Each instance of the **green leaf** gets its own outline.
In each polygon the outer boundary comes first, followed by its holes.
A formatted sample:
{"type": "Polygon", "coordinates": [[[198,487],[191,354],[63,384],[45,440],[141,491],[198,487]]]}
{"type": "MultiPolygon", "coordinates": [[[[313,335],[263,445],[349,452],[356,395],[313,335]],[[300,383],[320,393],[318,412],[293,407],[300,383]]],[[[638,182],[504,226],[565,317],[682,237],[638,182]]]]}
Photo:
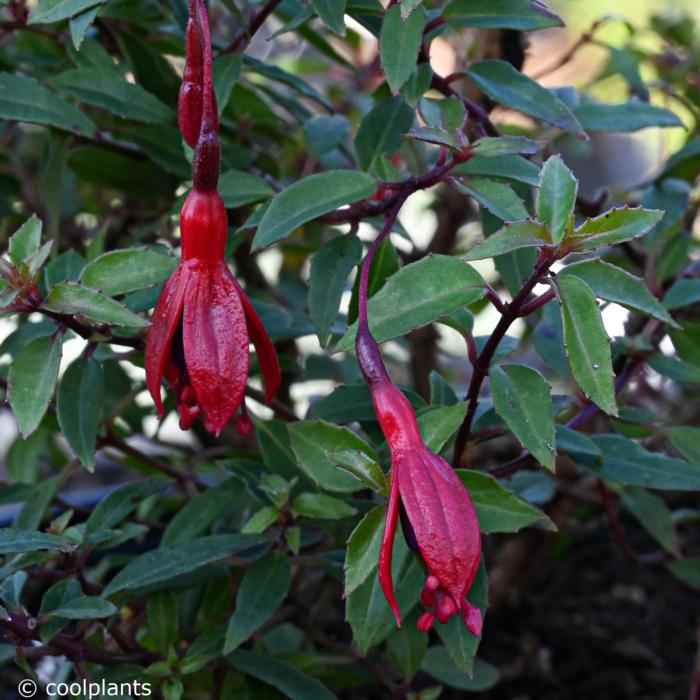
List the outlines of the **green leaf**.
{"type": "Polygon", "coordinates": [[[0,118],[51,126],[83,136],[91,136],[96,130],[95,125],[77,108],[66,102],[31,78],[23,76],[0,73],[0,118]]]}
{"type": "Polygon", "coordinates": [[[394,93],[398,92],[410,76],[415,66],[422,43],[423,28],[426,20],[425,12],[419,9],[411,13],[408,18],[403,19],[400,5],[394,5],[385,14],[379,41],[381,64],[390,88],[394,93]]]}
{"type": "Polygon", "coordinates": [[[560,306],[566,350],[573,376],[583,392],[606,413],[614,416],[618,415],[615,397],[614,378],[609,339],[603,324],[599,307],[593,294],[583,281],[571,274],[557,279],[556,288],[560,306]]]}
{"type": "Polygon", "coordinates": [[[147,605],[148,634],[155,640],[158,649],[166,653],[171,646],[177,645],[179,621],[178,599],[172,591],[165,590],[155,592],[148,596],[147,605]]]}
{"type": "Polygon", "coordinates": [[[479,176],[496,177],[523,183],[532,186],[538,186],[539,169],[536,164],[519,155],[503,155],[496,158],[477,154],[465,162],[458,165],[450,172],[456,176],[479,176]]]}
{"type": "Polygon", "coordinates": [[[467,182],[454,181],[457,189],[471,196],[495,216],[505,222],[513,222],[528,219],[529,214],[521,198],[512,190],[508,184],[484,178],[470,178],[467,182]]]}
{"type": "Polygon", "coordinates": [[[524,113],[544,122],[551,124],[567,132],[582,133],[582,126],[566,105],[548,90],[532,79],[526,76],[507,62],[498,60],[487,60],[473,64],[466,74],[482,91],[502,105],[524,113]]]}
{"type": "Polygon", "coordinates": [[[403,134],[409,131],[414,120],[414,110],[406,104],[403,98],[397,96],[377,103],[362,119],[354,143],[359,164],[363,170],[372,171],[382,155],[391,156],[398,150],[403,141],[403,134]]]}
{"type": "Polygon", "coordinates": [[[207,564],[220,560],[266,541],[264,537],[257,535],[233,534],[229,535],[213,535],[170,546],[165,546],[147,552],[138,556],[121,569],[105,588],[102,595],[109,596],[120,591],[149,587],[164,586],[172,578],[195,570],[207,564]]]}
{"type": "Polygon", "coordinates": [[[274,506],[268,506],[262,508],[252,515],[242,528],[241,532],[245,534],[258,534],[263,532],[280,518],[280,509],[274,506]]]}
{"type": "Polygon", "coordinates": [[[356,235],[349,235],[334,238],[326,242],[323,246],[311,259],[308,301],[310,312],[321,346],[325,347],[330,336],[331,328],[338,315],[338,311],[348,276],[358,263],[362,255],[362,245],[356,235]]]}
{"type": "Polygon", "coordinates": [[[83,595],[66,602],[57,608],[50,611],[52,616],[75,620],[86,619],[98,619],[108,617],[118,612],[117,607],[108,601],[100,597],[83,595]]]}
{"type": "Polygon", "coordinates": [[[177,262],[174,258],[160,254],[146,247],[110,251],[99,256],[86,265],[80,275],[80,281],[88,287],[102,291],[106,295],[113,296],[158,285],[166,281],[177,266],[177,262]]]}
{"type": "MultiPolygon", "coordinates": [[[[377,294],[369,300],[368,311],[370,327],[378,343],[406,334],[411,330],[428,324],[443,316],[484,297],[484,281],[474,269],[457,258],[443,255],[430,255],[416,262],[405,266],[392,276],[377,294]]],[[[353,347],[358,323],[354,322],[337,346],[334,351],[347,351],[353,347]]]]}
{"type": "Polygon", "coordinates": [[[468,261],[479,260],[497,256],[523,248],[551,246],[552,244],[547,228],[543,225],[532,221],[526,221],[512,224],[507,224],[502,228],[489,236],[481,243],[476,246],[463,258],[468,261]]]}
{"type": "Polygon", "coordinates": [[[443,12],[443,16],[453,25],[483,28],[501,28],[528,31],[557,26],[564,26],[562,19],[542,3],[535,0],[453,0],[443,12]]]}
{"type": "Polygon", "coordinates": [[[271,198],[275,193],[274,189],[260,176],[238,170],[227,170],[221,174],[219,185],[219,192],[227,208],[236,208],[271,198]]]}
{"type": "Polygon", "coordinates": [[[317,116],[307,120],[304,124],[304,133],[307,145],[311,153],[317,157],[325,154],[339,146],[343,143],[350,133],[351,128],[348,119],[340,115],[334,115],[332,116],[317,116]]]}
{"type": "Polygon", "coordinates": [[[4,528],[0,530],[0,554],[3,555],[38,551],[43,550],[58,550],[73,546],[75,543],[71,540],[65,537],[41,532],[35,530],[20,528],[4,528]]]}
{"type": "MultiPolygon", "coordinates": [[[[396,627],[395,618],[384,596],[376,574],[372,574],[346,597],[346,618],[352,629],[355,642],[362,653],[366,654],[369,648],[385,639],[396,627]]],[[[403,618],[407,617],[414,606],[418,603],[421,589],[424,581],[424,576],[416,559],[410,552],[402,535],[398,532],[394,544],[392,564],[393,577],[396,596],[403,618]]]]}
{"type": "Polygon", "coordinates": [[[602,451],[602,458],[597,459],[580,456],[576,460],[593,471],[598,477],[616,483],[649,488],[695,491],[700,488],[700,465],[686,462],[661,453],[652,453],[633,441],[621,435],[597,435],[593,439],[602,451]]]}
{"type": "Polygon", "coordinates": [[[466,110],[461,99],[455,96],[440,99],[424,98],[420,100],[419,107],[421,115],[428,125],[432,127],[436,127],[450,133],[456,132],[463,128],[466,122],[467,116],[466,110]]]}
{"type": "Polygon", "coordinates": [[[428,647],[428,635],[419,631],[413,619],[400,628],[393,631],[387,639],[387,651],[392,662],[401,672],[406,680],[414,677],[420,668],[428,647]]]}
{"type": "Polygon", "coordinates": [[[586,101],[575,107],[573,112],[585,130],[596,131],[631,132],[650,127],[682,127],[683,123],[675,113],[640,101],[632,100],[621,104],[605,104],[592,101],[586,101]]]}
{"type": "Polygon", "coordinates": [[[357,478],[361,485],[369,488],[379,493],[384,493],[386,486],[386,478],[375,458],[368,456],[365,452],[358,450],[343,450],[338,452],[327,452],[327,455],[335,462],[338,469],[346,472],[357,478]]]}
{"type": "Polygon", "coordinates": [[[540,181],[536,204],[537,218],[548,227],[553,243],[559,244],[573,225],[573,213],[577,194],[578,182],[572,173],[559,156],[552,156],[545,163],[540,172],[540,181]]]}
{"type": "Polygon", "coordinates": [[[623,207],[613,209],[598,217],[586,221],[576,229],[567,241],[571,250],[579,252],[593,250],[600,247],[613,245],[645,235],[663,218],[664,211],[623,207]]]}
{"type": "Polygon", "coordinates": [[[421,435],[425,444],[435,453],[441,452],[449,440],[457,431],[461,425],[466,414],[467,405],[464,401],[454,405],[443,407],[431,407],[418,415],[418,422],[421,435]]]}
{"type": "Polygon", "coordinates": [[[107,0],[41,0],[36,6],[31,13],[28,20],[28,24],[52,23],[73,17],[90,8],[104,3],[107,0]]]}
{"type": "Polygon", "coordinates": [[[540,522],[546,530],[556,530],[556,526],[543,511],[528,503],[504,487],[494,478],[484,473],[461,469],[456,472],[469,492],[477,512],[480,531],[484,533],[503,532],[516,532],[525,527],[540,522]]]}
{"type": "Polygon", "coordinates": [[[25,439],[36,430],[45,414],[54,391],[62,354],[62,336],[59,334],[48,337],[40,337],[28,344],[10,366],[8,380],[8,398],[22,435],[25,439]]]}
{"type": "Polygon", "coordinates": [[[328,28],[340,36],[345,36],[345,26],[344,17],[347,0],[311,0],[311,5],[315,12],[328,28]]]}
{"type": "Polygon", "coordinates": [[[284,696],[293,700],[336,700],[336,696],[325,687],[320,681],[307,675],[291,664],[266,654],[249,651],[238,650],[226,658],[226,663],[246,675],[256,678],[280,691],[284,696]]]}
{"type": "Polygon", "coordinates": [[[386,507],[378,506],[365,515],[353,531],[348,540],[344,568],[345,577],[344,596],[346,598],[368,579],[370,575],[376,573],[379,553],[384,530],[384,525],[386,514],[386,507]]]}
{"type": "Polygon", "coordinates": [[[678,579],[695,590],[700,591],[700,556],[693,558],[687,558],[671,562],[666,565],[670,572],[678,579]]]}
{"type": "Polygon", "coordinates": [[[362,488],[362,484],[353,476],[337,468],[337,463],[333,458],[334,453],[349,450],[359,450],[376,461],[377,457],[371,447],[349,429],[321,421],[299,421],[289,425],[289,433],[292,449],[296,457],[300,469],[320,487],[329,491],[343,493],[352,493],[362,488]]]}
{"type": "MultiPolygon", "coordinates": [[[[468,631],[463,619],[460,615],[453,615],[447,624],[437,624],[435,628],[448,651],[449,655],[457,670],[470,676],[472,675],[475,656],[481,639],[468,631]]],[[[467,597],[471,603],[477,606],[481,610],[482,618],[486,618],[488,579],[483,558],[478,573],[467,597]]]]}
{"type": "Polygon", "coordinates": [[[614,265],[598,259],[579,262],[569,265],[560,272],[560,276],[573,275],[584,281],[596,297],[620,304],[625,307],[637,310],[677,327],[676,323],[653,294],[649,290],[643,280],[614,265]]]}
{"type": "Polygon", "coordinates": [[[431,127],[414,127],[405,135],[406,137],[419,140],[428,143],[444,146],[458,152],[462,150],[462,144],[456,136],[441,128],[431,127]]]}
{"type": "Polygon", "coordinates": [[[500,678],[500,674],[497,668],[480,659],[475,659],[473,674],[468,674],[457,669],[452,660],[446,647],[441,645],[437,645],[429,648],[421,665],[420,669],[442,683],[461,690],[465,690],[473,693],[487,690],[497,684],[500,678]]]}
{"type": "Polygon", "coordinates": [[[278,553],[272,553],[262,558],[246,571],[236,597],[236,610],[228,621],[223,653],[227,655],[252,636],[276,611],[286,596],[291,582],[291,563],[288,557],[278,553]]]}
{"type": "Polygon", "coordinates": [[[52,85],[59,90],[83,102],[102,108],[115,115],[127,119],[150,124],[166,124],[174,118],[174,112],[156,97],[139,85],[127,82],[116,70],[104,70],[97,68],[77,68],[59,74],[51,79],[52,85]]]}
{"type": "Polygon", "coordinates": [[[502,367],[492,366],[489,375],[493,401],[496,411],[505,421],[523,447],[528,450],[544,466],[553,472],[555,467],[555,430],[551,394],[551,388],[538,371],[527,366],[514,364],[502,367]]]}
{"type": "Polygon", "coordinates": [[[474,142],[471,146],[472,151],[478,156],[497,158],[504,156],[523,153],[528,154],[534,154],[542,151],[542,145],[536,141],[520,136],[506,136],[496,137],[483,137],[474,142]]]}
{"type": "Polygon", "coordinates": [[[79,51],[87,32],[93,24],[97,16],[99,10],[99,6],[95,6],[71,18],[69,24],[72,42],[76,51],[79,51]]]}
{"type": "Polygon", "coordinates": [[[356,509],[350,506],[341,499],[319,494],[307,492],[301,494],[293,500],[292,511],[297,515],[309,518],[318,519],[339,519],[349,517],[356,513],[356,509]]]}
{"type": "Polygon", "coordinates": [[[234,53],[230,53],[217,56],[213,66],[213,81],[219,112],[221,115],[227,106],[234,86],[239,79],[242,67],[242,58],[240,54],[234,53]]]}
{"type": "Polygon", "coordinates": [[[97,435],[103,396],[103,383],[102,368],[99,362],[92,357],[80,357],[66,369],[58,389],[56,406],[59,425],[70,447],[89,470],[94,470],[97,435]]]}
{"type": "Polygon", "coordinates": [[[700,367],[692,363],[659,353],[655,353],[647,359],[648,365],[655,371],[680,383],[700,383],[700,367]]]}
{"type": "Polygon", "coordinates": [[[639,522],[664,548],[675,556],[680,556],[680,548],[678,538],[675,529],[672,514],[665,502],[659,497],[643,488],[631,487],[621,491],[620,496],[622,501],[627,509],[639,522]]]}
{"type": "Polygon", "coordinates": [[[565,425],[556,424],[556,445],[558,450],[565,452],[573,456],[578,455],[587,455],[593,458],[597,458],[601,456],[601,451],[597,444],[587,435],[571,428],[565,425]]]}
{"type": "Polygon", "coordinates": [[[300,226],[340,207],[371,196],[375,192],[376,184],[373,178],[364,173],[348,170],[335,170],[312,175],[296,182],[274,197],[261,220],[253,242],[253,249],[260,249],[286,237],[300,226]]]}
{"type": "Polygon", "coordinates": [[[688,461],[700,464],[700,428],[689,426],[674,426],[666,429],[666,435],[675,449],[683,457],[688,461]]]}
{"type": "Polygon", "coordinates": [[[663,299],[663,306],[670,310],[685,307],[700,301],[700,279],[697,278],[693,279],[682,278],[677,280],[671,287],[665,295],[663,299]]]}
{"type": "Polygon", "coordinates": [[[116,489],[94,507],[86,522],[86,533],[95,533],[101,530],[109,529],[118,524],[134,510],[142,500],[165,489],[169,485],[169,481],[163,478],[156,478],[124,485],[116,489]]]}
{"type": "Polygon", "coordinates": [[[41,240],[42,222],[35,214],[22,224],[22,226],[10,237],[9,246],[9,252],[10,258],[15,266],[19,266],[34,254],[39,248],[41,240]]]}
{"type": "Polygon", "coordinates": [[[118,302],[98,291],[74,282],[65,282],[57,285],[50,290],[41,306],[47,310],[63,314],[80,314],[94,321],[116,325],[136,327],[145,327],[150,324],[147,320],[135,314],[118,302]]]}

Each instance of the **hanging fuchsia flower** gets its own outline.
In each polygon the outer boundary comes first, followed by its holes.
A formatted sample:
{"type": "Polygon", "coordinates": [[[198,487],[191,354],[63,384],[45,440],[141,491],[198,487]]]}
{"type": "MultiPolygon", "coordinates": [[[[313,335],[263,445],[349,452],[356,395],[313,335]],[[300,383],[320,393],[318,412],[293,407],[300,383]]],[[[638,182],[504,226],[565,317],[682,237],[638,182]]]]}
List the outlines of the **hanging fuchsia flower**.
{"type": "MultiPolygon", "coordinates": [[[[181,211],[182,261],[167,282],[157,303],[147,341],[145,363],[148,388],[161,416],[165,413],[161,397],[162,376],[174,390],[182,429],[188,429],[202,412],[206,430],[218,435],[243,402],[249,367],[249,344],[251,340],[255,346],[264,380],[266,400],[270,401],[280,386],[280,368],[275,350],[257,313],[226,265],[225,252],[228,223],[224,204],[217,190],[220,156],[217,112],[211,77],[211,50],[207,16],[201,0],[197,0],[197,7],[192,3],[187,37],[188,59],[204,56],[201,72],[184,76],[186,81],[201,76],[201,114],[196,116],[196,108],[185,110],[185,128],[190,132],[196,127],[198,134],[195,145],[193,187],[181,211]],[[198,33],[196,18],[197,8],[201,20],[202,46],[198,53],[193,42],[198,33]]],[[[180,93],[190,95],[197,95],[196,89],[180,93]]],[[[192,135],[183,130],[186,141],[192,135]]]]}
{"type": "Polygon", "coordinates": [[[390,449],[392,466],[389,503],[379,559],[379,579],[383,592],[395,615],[397,624],[401,626],[401,613],[393,590],[392,563],[393,546],[399,516],[408,545],[419,553],[429,572],[421,598],[428,609],[419,619],[418,628],[422,631],[430,630],[436,619],[445,624],[454,614],[461,614],[469,630],[477,636],[481,634],[482,618],[480,610],[466,599],[477,573],[481,557],[481,544],[478,520],[471,497],[459,478],[445,460],[434,453],[423,443],[414,410],[402,392],[391,382],[376,342],[369,329],[367,318],[367,282],[374,252],[392,227],[389,222],[367,254],[360,283],[359,306],[359,323],[356,344],[358,362],[371,392],[376,414],[390,449]]]}

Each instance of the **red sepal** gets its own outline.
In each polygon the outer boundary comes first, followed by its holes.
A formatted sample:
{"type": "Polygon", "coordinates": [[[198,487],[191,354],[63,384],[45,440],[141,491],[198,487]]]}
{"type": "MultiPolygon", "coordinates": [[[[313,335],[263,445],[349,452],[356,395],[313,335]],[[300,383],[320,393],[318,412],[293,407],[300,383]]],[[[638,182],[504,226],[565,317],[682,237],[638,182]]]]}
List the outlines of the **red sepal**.
{"type": "Polygon", "coordinates": [[[393,546],[399,517],[399,480],[397,474],[397,465],[394,464],[391,474],[390,495],[378,563],[378,569],[380,585],[385,596],[396,618],[397,626],[401,627],[401,616],[399,607],[394,593],[392,571],[393,546]]]}

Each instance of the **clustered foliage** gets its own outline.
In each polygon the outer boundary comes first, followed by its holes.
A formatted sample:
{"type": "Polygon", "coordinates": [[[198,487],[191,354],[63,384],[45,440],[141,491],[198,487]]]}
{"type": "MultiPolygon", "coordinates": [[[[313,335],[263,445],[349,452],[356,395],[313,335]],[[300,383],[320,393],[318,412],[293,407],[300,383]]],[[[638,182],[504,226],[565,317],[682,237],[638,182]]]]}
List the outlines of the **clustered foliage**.
{"type": "MultiPolygon", "coordinates": [[[[439,698],[498,686],[499,666],[477,656],[480,640],[456,617],[421,633],[423,562],[397,533],[393,556],[394,585],[404,624],[398,629],[376,573],[389,489],[389,451],[353,351],[358,330],[358,280],[366,245],[387,232],[369,271],[369,324],[394,380],[416,412],[424,444],[451,462],[476,507],[485,554],[468,598],[489,631],[488,574],[490,557],[514,533],[529,526],[540,545],[565,555],[587,523],[604,517],[615,546],[608,555],[663,571],[666,585],[700,587],[697,491],[700,487],[700,320],[700,266],[693,231],[697,202],[700,51],[688,20],[654,17],[639,41],[638,28],[614,17],[600,20],[538,74],[522,70],[527,37],[540,30],[563,31],[558,15],[534,0],[211,0],[209,4],[221,140],[220,192],[228,213],[227,257],[280,355],[283,385],[268,405],[253,352],[246,396],[254,430],[234,421],[216,438],[200,422],[180,433],[172,394],[165,398],[166,419],[160,423],[144,382],[144,346],[152,308],[179,259],[179,212],[191,187],[192,151],[178,130],[176,108],[184,61],[187,0],[10,0],[0,8],[0,246],[0,387],[3,437],[10,434],[0,497],[0,659],[8,688],[20,678],[148,681],[163,698],[439,698]],[[604,57],[584,86],[547,88],[541,80],[594,45],[604,57]],[[636,170],[613,184],[586,170],[587,154],[623,144],[636,170]],[[429,61],[436,45],[455,49],[455,73],[439,75],[429,61]],[[416,229],[418,200],[436,213],[432,238],[416,229]],[[602,319],[624,319],[624,330],[611,339],[602,319]],[[647,147],[653,140],[667,145],[663,161],[647,147]],[[604,38],[610,24],[618,28],[614,45],[604,38]]],[[[688,683],[691,659],[678,662],[688,683]]]]}

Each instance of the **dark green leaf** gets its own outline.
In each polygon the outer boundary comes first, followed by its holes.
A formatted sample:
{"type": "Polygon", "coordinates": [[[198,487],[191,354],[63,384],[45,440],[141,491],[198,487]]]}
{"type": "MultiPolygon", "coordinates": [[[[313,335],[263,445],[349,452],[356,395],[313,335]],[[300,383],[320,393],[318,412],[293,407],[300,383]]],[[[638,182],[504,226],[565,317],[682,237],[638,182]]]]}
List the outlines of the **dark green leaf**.
{"type": "Polygon", "coordinates": [[[360,166],[363,170],[372,171],[382,155],[392,156],[398,149],[403,141],[403,134],[408,132],[414,120],[414,112],[401,97],[397,96],[377,103],[363,118],[355,139],[355,148],[360,166]]]}
{"type": "Polygon", "coordinates": [[[693,279],[680,279],[675,282],[664,296],[663,301],[663,306],[670,310],[685,307],[700,301],[700,279],[697,278],[693,279]]]}
{"type": "Polygon", "coordinates": [[[21,528],[5,528],[0,530],[0,554],[4,555],[37,551],[44,550],[57,550],[71,547],[75,543],[66,537],[40,532],[34,530],[21,528]]]}
{"type": "Polygon", "coordinates": [[[648,103],[635,100],[620,104],[605,104],[592,101],[586,101],[574,108],[573,113],[580,122],[584,129],[594,131],[632,132],[649,127],[682,127],[683,123],[676,114],[648,103]]]}
{"type": "Polygon", "coordinates": [[[65,314],[80,314],[94,321],[122,326],[145,327],[150,324],[147,320],[133,313],[123,305],[98,291],[73,282],[65,282],[57,285],[52,288],[42,304],[42,307],[55,312],[65,314]]]}
{"type": "Polygon", "coordinates": [[[680,552],[678,539],[675,530],[672,513],[661,498],[642,488],[630,487],[620,492],[621,499],[627,509],[652,536],[667,550],[675,556],[679,556],[680,552]]]}
{"type": "Polygon", "coordinates": [[[581,125],[566,105],[540,84],[520,72],[506,61],[486,60],[472,65],[466,73],[488,96],[505,106],[524,113],[569,132],[582,133],[581,125]]]}
{"type": "Polygon", "coordinates": [[[301,179],[274,197],[262,218],[253,242],[253,249],[263,248],[286,237],[298,227],[337,208],[371,196],[376,188],[375,180],[365,173],[347,170],[336,170],[317,174],[301,179]]]}
{"type": "Polygon", "coordinates": [[[490,211],[493,215],[505,222],[513,222],[528,219],[529,214],[521,198],[515,194],[508,184],[484,178],[474,178],[461,182],[456,180],[455,184],[459,190],[473,197],[484,207],[490,211]]]}
{"type": "Polygon", "coordinates": [[[165,479],[151,479],[144,481],[128,484],[121,486],[99,502],[91,512],[86,523],[86,533],[93,533],[111,528],[119,523],[135,509],[142,500],[165,489],[169,482],[165,479]]]}
{"type": "Polygon", "coordinates": [[[450,23],[456,25],[483,28],[501,28],[528,31],[556,26],[563,26],[563,21],[554,13],[542,3],[536,0],[452,0],[442,13],[450,23]]]}
{"type": "Polygon", "coordinates": [[[593,438],[603,453],[602,459],[596,459],[579,457],[578,461],[585,465],[603,479],[622,484],[651,488],[681,490],[696,490],[700,488],[700,465],[689,463],[679,459],[672,458],[664,454],[650,452],[637,443],[621,435],[600,435],[593,438]]]}
{"type": "Polygon", "coordinates": [[[66,370],[61,380],[57,394],[57,415],[60,427],[71,448],[88,469],[94,469],[97,434],[103,398],[103,383],[102,368],[99,362],[92,357],[81,357],[72,363],[66,370]]]}
{"type": "Polygon", "coordinates": [[[330,336],[331,327],[336,318],[348,276],[360,260],[362,253],[362,246],[356,235],[348,235],[331,239],[314,255],[311,261],[308,302],[311,315],[321,346],[325,347],[330,336]]]}
{"type": "Polygon", "coordinates": [[[508,224],[488,237],[469,252],[465,259],[469,261],[478,260],[497,256],[523,248],[551,246],[552,242],[547,229],[544,225],[530,221],[525,221],[517,223],[508,224]]]}
{"type": "Polygon", "coordinates": [[[292,506],[292,511],[297,515],[314,519],[327,519],[331,520],[349,517],[355,514],[356,510],[341,499],[314,493],[302,493],[294,499],[292,506]]]}
{"type": "Polygon", "coordinates": [[[625,207],[613,209],[598,217],[586,221],[574,231],[570,238],[566,241],[572,250],[579,251],[588,251],[604,246],[614,245],[618,243],[645,235],[663,218],[663,211],[636,208],[632,209],[625,207]]]}
{"type": "Polygon", "coordinates": [[[102,291],[106,295],[113,296],[158,285],[166,281],[177,265],[177,260],[166,255],[162,255],[148,248],[142,247],[110,251],[101,255],[88,263],[80,274],[80,281],[88,287],[102,291]]]}
{"type": "Polygon", "coordinates": [[[147,597],[147,614],[149,635],[153,637],[159,650],[167,652],[172,645],[176,645],[179,622],[178,599],[172,591],[156,591],[147,597]]]}
{"type": "Polygon", "coordinates": [[[360,438],[349,429],[321,421],[300,421],[290,424],[289,431],[291,445],[300,468],[306,474],[320,487],[333,492],[351,493],[363,487],[361,482],[353,476],[337,468],[337,463],[333,458],[333,453],[357,449],[376,461],[377,457],[373,450],[360,438]]]}
{"type": "Polygon", "coordinates": [[[96,129],[95,125],[77,108],[66,102],[31,78],[23,76],[0,73],[0,118],[46,125],[69,131],[82,136],[90,136],[96,129]]]}
{"type": "Polygon", "coordinates": [[[73,17],[86,10],[97,5],[103,4],[107,0],[40,0],[30,15],[28,22],[30,24],[51,23],[66,19],[73,17]]]}
{"type": "Polygon", "coordinates": [[[537,216],[539,220],[547,226],[554,244],[560,243],[573,225],[573,213],[579,183],[559,156],[552,156],[545,163],[540,172],[540,180],[536,206],[537,216]]]}
{"type": "MultiPolygon", "coordinates": [[[[473,268],[457,258],[441,255],[431,255],[406,266],[393,275],[377,294],[370,299],[368,309],[370,327],[378,343],[397,337],[434,321],[440,317],[478,300],[484,295],[483,279],[473,268]],[[397,314],[397,308],[402,312],[397,314]]],[[[353,347],[358,323],[354,323],[336,346],[335,351],[348,350],[353,347]]]]}
{"type": "Polygon", "coordinates": [[[108,596],[120,591],[147,587],[166,586],[168,581],[175,577],[195,570],[205,565],[227,557],[264,542],[264,537],[257,535],[233,534],[229,535],[213,535],[170,546],[161,547],[138,556],[117,573],[104,590],[103,595],[108,596]]]}
{"type": "Polygon", "coordinates": [[[605,299],[642,312],[672,325],[677,325],[655,296],[651,293],[643,281],[624,270],[601,260],[585,260],[568,266],[559,275],[563,276],[571,274],[583,280],[597,298],[605,299]]]}
{"type": "Polygon", "coordinates": [[[550,387],[538,371],[523,365],[507,365],[502,368],[497,366],[491,368],[489,375],[493,401],[496,411],[505,421],[523,447],[528,450],[544,466],[554,472],[555,466],[555,432],[550,387]]]}
{"type": "Polygon", "coordinates": [[[363,518],[353,531],[348,540],[344,568],[345,575],[344,594],[346,598],[376,572],[381,542],[384,531],[384,523],[386,515],[386,509],[380,506],[373,509],[363,518]]]}
{"type": "Polygon", "coordinates": [[[535,154],[542,150],[542,146],[537,142],[527,138],[519,136],[501,136],[497,137],[483,137],[473,143],[471,147],[474,153],[478,156],[497,158],[504,156],[523,153],[528,154],[535,154]]]}
{"type": "Polygon", "coordinates": [[[402,16],[401,7],[394,5],[385,13],[379,42],[380,50],[381,64],[392,92],[397,93],[410,76],[415,66],[422,42],[423,28],[425,24],[425,13],[420,9],[411,13],[405,20],[402,16]]]}
{"type": "Polygon", "coordinates": [[[219,191],[226,207],[231,208],[236,208],[271,198],[275,193],[274,189],[260,176],[237,170],[227,170],[221,174],[219,185],[219,191]]]}
{"type": "Polygon", "coordinates": [[[127,82],[119,73],[113,70],[105,71],[95,68],[78,68],[59,74],[51,79],[53,86],[83,102],[102,108],[122,118],[152,124],[166,124],[174,118],[174,112],[156,97],[137,84],[127,82]]]}
{"type": "Polygon", "coordinates": [[[345,29],[344,16],[347,0],[311,0],[311,5],[316,13],[320,18],[332,31],[341,36],[345,36],[345,29]]]}
{"type": "Polygon", "coordinates": [[[605,412],[614,416],[618,415],[615,397],[610,342],[602,321],[600,310],[593,294],[583,281],[572,275],[567,275],[558,279],[556,286],[561,312],[566,350],[573,376],[583,392],[605,412]]]}
{"type": "Polygon", "coordinates": [[[81,596],[70,600],[49,613],[53,616],[76,620],[85,619],[97,619],[111,616],[118,611],[117,607],[108,601],[102,598],[94,596],[81,596]]]}
{"type": "Polygon", "coordinates": [[[10,237],[9,246],[9,255],[13,263],[17,266],[27,261],[39,248],[41,240],[42,222],[36,215],[34,215],[23,223],[21,227],[10,237]]]}
{"type": "Polygon", "coordinates": [[[62,354],[62,335],[54,335],[49,337],[40,337],[28,344],[17,357],[10,367],[8,379],[8,399],[13,411],[21,433],[25,438],[35,431],[45,414],[54,391],[62,354]]]}
{"type": "Polygon", "coordinates": [[[446,647],[441,645],[430,647],[421,665],[421,670],[449,686],[474,693],[487,690],[497,684],[500,678],[500,673],[495,667],[480,659],[474,659],[474,665],[473,674],[468,674],[457,669],[452,660],[446,647]]]}
{"type": "Polygon", "coordinates": [[[418,420],[419,427],[424,443],[435,453],[441,452],[451,437],[457,432],[465,417],[467,405],[463,401],[451,406],[439,407],[432,407],[420,413],[418,420]]]}
{"type": "Polygon", "coordinates": [[[478,154],[452,169],[452,175],[480,176],[495,177],[511,180],[533,186],[538,185],[539,169],[537,165],[519,155],[503,155],[496,158],[478,154]]]}
{"type": "Polygon", "coordinates": [[[495,478],[480,472],[459,469],[457,473],[470,494],[475,506],[478,515],[480,531],[484,533],[501,532],[516,532],[525,527],[539,522],[546,530],[556,530],[556,526],[543,511],[524,501],[516,495],[502,486],[495,478]]]}
{"type": "Polygon", "coordinates": [[[273,553],[262,558],[246,571],[236,597],[236,609],[229,620],[224,645],[224,655],[228,654],[252,636],[274,613],[287,595],[291,579],[291,563],[288,557],[278,553],[273,553]]]}
{"type": "Polygon", "coordinates": [[[339,146],[344,142],[350,133],[350,124],[346,117],[339,115],[331,116],[317,116],[307,120],[304,124],[304,134],[310,152],[317,156],[321,156],[339,146]]]}
{"type": "Polygon", "coordinates": [[[242,673],[260,680],[279,690],[283,695],[292,700],[336,700],[336,696],[317,680],[305,674],[289,663],[264,654],[251,651],[238,650],[226,659],[227,663],[242,673]]]}
{"type": "Polygon", "coordinates": [[[700,383],[700,367],[692,363],[659,353],[656,353],[649,357],[647,361],[649,366],[657,372],[674,380],[680,383],[700,383]]]}

